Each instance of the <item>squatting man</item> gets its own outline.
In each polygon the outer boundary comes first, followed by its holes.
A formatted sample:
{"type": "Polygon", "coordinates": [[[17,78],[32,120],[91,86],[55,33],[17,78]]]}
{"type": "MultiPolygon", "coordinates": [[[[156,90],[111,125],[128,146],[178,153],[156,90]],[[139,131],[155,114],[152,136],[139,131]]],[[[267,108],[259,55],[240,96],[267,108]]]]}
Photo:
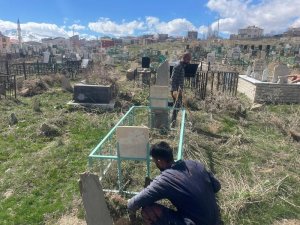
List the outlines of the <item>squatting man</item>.
{"type": "Polygon", "coordinates": [[[172,149],[168,143],[162,141],[151,146],[150,153],[153,161],[161,172],[148,186],[135,196],[128,201],[128,209],[131,214],[142,208],[141,214],[145,224],[158,225],[216,225],[220,223],[220,216],[215,194],[219,191],[221,187],[220,182],[216,179],[212,173],[207,171],[201,163],[191,160],[184,160],[174,161],[172,149]],[[176,207],[176,211],[155,202],[163,199],[167,199],[176,207]]]}

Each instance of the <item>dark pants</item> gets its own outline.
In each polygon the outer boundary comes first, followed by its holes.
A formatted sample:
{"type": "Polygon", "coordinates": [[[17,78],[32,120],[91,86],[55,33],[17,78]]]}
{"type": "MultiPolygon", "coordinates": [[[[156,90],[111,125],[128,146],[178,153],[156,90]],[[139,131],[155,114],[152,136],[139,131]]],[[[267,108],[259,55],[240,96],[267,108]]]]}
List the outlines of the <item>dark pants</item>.
{"type": "Polygon", "coordinates": [[[175,126],[178,112],[179,112],[179,110],[182,106],[182,96],[180,93],[179,96],[176,98],[173,97],[173,108],[172,117],[172,121],[171,121],[173,126],[175,126]]]}
{"type": "Polygon", "coordinates": [[[175,211],[168,208],[159,204],[154,203],[153,205],[147,206],[142,209],[142,216],[145,222],[145,224],[150,225],[195,225],[195,223],[191,220],[187,218],[183,218],[180,214],[175,211]]]}

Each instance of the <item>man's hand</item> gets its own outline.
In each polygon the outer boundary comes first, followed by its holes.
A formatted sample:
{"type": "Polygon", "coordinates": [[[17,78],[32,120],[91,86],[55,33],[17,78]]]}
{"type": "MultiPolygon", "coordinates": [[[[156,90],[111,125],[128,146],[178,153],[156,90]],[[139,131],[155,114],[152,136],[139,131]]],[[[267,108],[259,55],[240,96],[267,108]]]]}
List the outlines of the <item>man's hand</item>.
{"type": "Polygon", "coordinates": [[[144,188],[145,188],[150,185],[150,184],[153,180],[148,177],[145,177],[144,188]]]}

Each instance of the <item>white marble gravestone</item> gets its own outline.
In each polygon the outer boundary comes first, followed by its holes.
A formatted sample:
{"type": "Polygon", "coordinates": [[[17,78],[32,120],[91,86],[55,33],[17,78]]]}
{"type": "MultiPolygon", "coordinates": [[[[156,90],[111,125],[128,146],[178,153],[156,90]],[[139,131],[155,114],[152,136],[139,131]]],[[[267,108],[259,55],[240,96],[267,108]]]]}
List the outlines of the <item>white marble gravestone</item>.
{"type": "Polygon", "coordinates": [[[84,207],[86,211],[86,219],[87,225],[113,225],[112,219],[109,213],[105,200],[104,195],[101,184],[100,183],[99,178],[97,175],[86,173],[80,175],[79,187],[83,202],[84,207]]]}
{"type": "Polygon", "coordinates": [[[275,83],[287,83],[287,77],[289,74],[289,70],[287,66],[283,64],[279,64],[274,67],[273,76],[272,82],[275,83]],[[286,77],[286,79],[285,79],[282,77],[286,77]],[[280,81],[279,79],[280,77],[280,81]]]}
{"type": "Polygon", "coordinates": [[[149,131],[148,127],[134,126],[119,126],[116,130],[116,136],[119,147],[119,149],[120,157],[141,158],[147,158],[147,146],[149,142],[149,131]]]}
{"type": "Polygon", "coordinates": [[[157,72],[156,85],[163,86],[167,86],[169,85],[170,75],[169,68],[169,64],[167,60],[165,61],[158,67],[157,72]]]}
{"type": "Polygon", "coordinates": [[[168,106],[168,102],[169,90],[168,86],[161,86],[155,85],[150,87],[150,107],[156,107],[165,108],[168,106]]]}
{"type": "Polygon", "coordinates": [[[261,81],[266,82],[268,81],[269,72],[267,66],[263,71],[262,77],[261,81]]]}
{"type": "Polygon", "coordinates": [[[247,68],[246,75],[249,76],[251,75],[252,67],[250,64],[247,68]]]}

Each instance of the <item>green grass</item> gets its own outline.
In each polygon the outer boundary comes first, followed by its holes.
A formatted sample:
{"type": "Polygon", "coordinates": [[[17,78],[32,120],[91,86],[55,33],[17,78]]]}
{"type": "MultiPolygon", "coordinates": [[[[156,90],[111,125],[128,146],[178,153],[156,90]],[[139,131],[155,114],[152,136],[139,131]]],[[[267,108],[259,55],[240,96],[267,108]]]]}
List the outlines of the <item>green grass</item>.
{"type": "Polygon", "coordinates": [[[0,189],[1,196],[11,190],[13,194],[9,197],[5,198],[1,197],[0,204],[0,212],[1,224],[41,224],[46,222],[45,214],[55,220],[72,208],[72,200],[80,198],[78,187],[78,182],[79,174],[87,170],[87,157],[91,150],[106,133],[109,128],[110,122],[115,115],[114,113],[85,112],[84,110],[72,111],[67,110],[66,103],[72,98],[71,94],[56,90],[57,91],[43,94],[35,97],[41,99],[41,113],[33,112],[32,103],[33,98],[23,98],[19,97],[19,103],[13,103],[7,100],[0,101],[2,112],[0,116],[0,126],[1,130],[0,147],[1,151],[0,156],[0,178],[1,182],[0,189]],[[59,125],[59,136],[53,137],[45,137],[39,134],[39,128],[42,123],[52,123],[56,121],[59,125]],[[9,115],[13,112],[16,114],[19,121],[17,125],[9,126],[8,121],[9,115]]]}
{"type": "MultiPolygon", "coordinates": [[[[77,217],[84,218],[84,212],[78,186],[79,174],[88,170],[88,156],[91,151],[121,116],[116,112],[106,112],[95,110],[73,109],[65,104],[72,99],[72,94],[64,92],[57,88],[31,98],[18,97],[18,101],[0,99],[0,224],[56,224],[63,215],[68,215],[75,211],[77,217]],[[40,133],[40,128],[43,123],[55,125],[57,131],[57,135],[46,137],[40,133]],[[11,113],[15,113],[18,119],[18,123],[14,125],[9,125],[9,117],[11,113]],[[34,110],[34,101],[40,101],[40,110],[34,110]]],[[[202,161],[207,167],[215,172],[217,177],[221,180],[222,188],[218,196],[225,224],[257,224],[270,225],[285,219],[300,219],[300,200],[299,155],[300,143],[292,141],[284,129],[300,127],[300,105],[266,105],[259,111],[253,112],[248,110],[246,118],[236,118],[234,112],[235,100],[225,99],[225,101],[218,100],[218,108],[213,105],[191,113],[186,125],[185,154],[186,158],[202,161]],[[214,131],[213,135],[209,136],[209,131],[214,131]]],[[[125,164],[124,169],[124,174],[132,179],[132,183],[140,184],[145,175],[138,172],[140,168],[130,169],[131,164],[125,164]]],[[[137,90],[133,90],[137,93],[132,101],[139,104],[147,104],[147,93],[137,90]]],[[[132,90],[124,85],[123,90],[132,90]]],[[[157,174],[158,170],[153,170],[153,175],[157,174]]],[[[244,100],[238,100],[245,104],[244,100]]],[[[114,171],[110,171],[115,176],[114,171]]]]}

